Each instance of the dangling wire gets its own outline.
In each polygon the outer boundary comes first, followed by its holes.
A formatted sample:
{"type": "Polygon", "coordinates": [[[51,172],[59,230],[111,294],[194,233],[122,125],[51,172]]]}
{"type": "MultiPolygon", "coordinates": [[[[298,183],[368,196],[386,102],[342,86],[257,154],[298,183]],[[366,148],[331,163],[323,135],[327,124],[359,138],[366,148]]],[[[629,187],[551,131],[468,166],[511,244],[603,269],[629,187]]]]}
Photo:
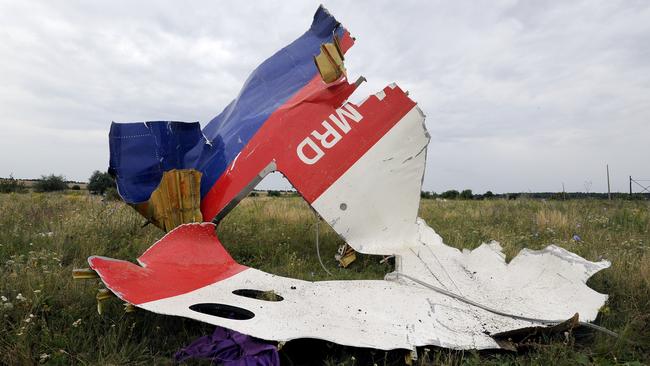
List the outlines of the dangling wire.
{"type": "MultiPolygon", "coordinates": [[[[481,304],[464,297],[451,292],[428,283],[408,275],[398,272],[394,272],[388,275],[391,276],[396,276],[405,278],[432,290],[442,294],[453,298],[468,304],[482,309],[495,314],[520,320],[550,324],[560,324],[566,320],[552,320],[535,318],[522,316],[509,313],[498,310],[481,304]]],[[[591,328],[613,337],[620,338],[618,334],[604,327],[587,322],[579,321],[580,325],[591,328]]],[[[629,341],[627,342],[634,344],[633,342],[629,341]]]]}
{"type": "Polygon", "coordinates": [[[317,256],[320,264],[322,268],[328,275],[333,276],[333,275],[325,266],[323,262],[320,254],[319,243],[319,226],[320,218],[317,212],[314,209],[315,220],[316,218],[315,231],[315,241],[317,256]]]}

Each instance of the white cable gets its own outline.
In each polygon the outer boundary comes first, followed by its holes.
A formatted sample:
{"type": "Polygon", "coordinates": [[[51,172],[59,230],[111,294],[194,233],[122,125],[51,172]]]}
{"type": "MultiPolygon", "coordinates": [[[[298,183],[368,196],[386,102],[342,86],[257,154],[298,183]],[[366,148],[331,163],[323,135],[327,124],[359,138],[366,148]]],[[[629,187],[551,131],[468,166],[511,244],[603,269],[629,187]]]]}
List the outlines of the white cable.
{"type": "MultiPolygon", "coordinates": [[[[430,284],[408,275],[398,272],[394,272],[388,275],[394,275],[408,279],[425,287],[453,298],[473,306],[477,307],[495,314],[520,320],[549,324],[559,324],[567,320],[552,320],[533,318],[507,313],[481,304],[436,286],[430,284]]],[[[591,323],[579,321],[580,325],[599,331],[616,338],[620,338],[618,334],[608,329],[591,323]]]]}
{"type": "Polygon", "coordinates": [[[328,275],[332,276],[332,274],[325,266],[323,262],[320,254],[319,243],[319,223],[320,219],[317,213],[314,210],[314,212],[316,220],[315,232],[316,230],[315,242],[318,260],[322,268],[328,275]]]}

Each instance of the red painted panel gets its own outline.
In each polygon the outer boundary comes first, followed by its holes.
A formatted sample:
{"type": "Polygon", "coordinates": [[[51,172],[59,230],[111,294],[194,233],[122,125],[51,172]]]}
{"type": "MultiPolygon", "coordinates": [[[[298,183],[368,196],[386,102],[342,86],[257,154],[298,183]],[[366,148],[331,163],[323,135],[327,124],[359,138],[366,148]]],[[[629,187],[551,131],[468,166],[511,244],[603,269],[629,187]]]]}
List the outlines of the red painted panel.
{"type": "MultiPolygon", "coordinates": [[[[325,84],[318,74],[309,83],[275,111],[226,170],[202,200],[201,205],[204,220],[210,221],[262,170],[273,160],[279,156],[282,150],[287,148],[286,143],[287,135],[296,136],[295,125],[302,125],[319,116],[327,116],[347,99],[356,88],[344,78],[330,84],[325,84]],[[292,121],[288,118],[295,118],[298,110],[297,120],[292,121]],[[299,115],[306,112],[308,115],[299,115]]],[[[354,44],[354,40],[346,30],[340,44],[342,50],[345,54],[354,44]]]]}
{"type": "Polygon", "coordinates": [[[136,305],[156,300],[183,294],[230,277],[248,268],[235,262],[218,240],[213,223],[182,225],[171,231],[146,251],[138,260],[141,266],[125,261],[96,256],[88,258],[91,268],[98,272],[104,283],[124,300],[136,305]]]}
{"type": "Polygon", "coordinates": [[[276,112],[251,140],[236,160],[221,177],[202,201],[202,212],[205,219],[211,219],[226,205],[262,170],[274,159],[279,171],[283,173],[307,201],[311,203],[316,199],[393,127],[402,118],[414,107],[415,103],[398,87],[384,89],[385,97],[380,101],[374,94],[360,106],[351,105],[363,116],[360,122],[350,122],[350,130],[346,133],[339,128],[334,128],[342,137],[334,146],[328,149],[323,148],[324,156],[313,165],[306,164],[299,159],[296,150],[299,144],[314,131],[320,132],[324,130],[323,121],[329,120],[329,116],[339,108],[354,90],[355,86],[344,81],[325,89],[321,89],[322,81],[316,77],[301,93],[276,112]]]}

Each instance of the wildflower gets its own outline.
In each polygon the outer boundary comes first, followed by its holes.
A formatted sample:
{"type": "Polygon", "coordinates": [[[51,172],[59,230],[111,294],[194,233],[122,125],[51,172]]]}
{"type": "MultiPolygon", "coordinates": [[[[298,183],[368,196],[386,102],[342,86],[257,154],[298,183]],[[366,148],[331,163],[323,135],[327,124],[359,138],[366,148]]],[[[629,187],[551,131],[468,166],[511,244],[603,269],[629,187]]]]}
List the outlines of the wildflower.
{"type": "Polygon", "coordinates": [[[81,324],[82,320],[80,317],[79,319],[78,319],[72,323],[73,328],[74,327],[78,327],[81,324]]]}
{"type": "Polygon", "coordinates": [[[3,304],[4,309],[7,310],[12,310],[14,306],[11,302],[7,302],[3,304]]]}
{"type": "Polygon", "coordinates": [[[572,238],[572,240],[578,242],[582,241],[581,237],[579,236],[580,235],[574,234],[572,238]]]}
{"type": "Polygon", "coordinates": [[[21,301],[25,301],[28,299],[21,294],[23,293],[18,293],[18,295],[16,297],[17,300],[21,301]]]}
{"type": "Polygon", "coordinates": [[[50,355],[46,353],[42,353],[39,358],[40,363],[45,363],[50,357],[50,355]]]}
{"type": "Polygon", "coordinates": [[[8,298],[4,296],[0,296],[0,298],[2,301],[3,302],[9,301],[8,300],[8,298]]]}
{"type": "Polygon", "coordinates": [[[42,291],[39,289],[32,291],[35,293],[39,293],[42,291]]]}

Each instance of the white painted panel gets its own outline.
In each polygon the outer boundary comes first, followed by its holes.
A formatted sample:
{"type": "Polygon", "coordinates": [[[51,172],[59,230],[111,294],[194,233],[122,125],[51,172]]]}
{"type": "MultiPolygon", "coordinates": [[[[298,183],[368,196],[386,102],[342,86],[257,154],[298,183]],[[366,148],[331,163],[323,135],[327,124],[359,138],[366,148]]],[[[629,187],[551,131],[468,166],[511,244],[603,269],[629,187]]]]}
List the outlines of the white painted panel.
{"type": "Polygon", "coordinates": [[[348,170],[319,197],[312,204],[315,210],[356,250],[363,253],[391,255],[398,249],[415,244],[418,230],[416,220],[420,197],[420,191],[426,158],[426,148],[429,138],[424,127],[424,116],[417,105],[395,125],[348,170]]]}
{"type": "MultiPolygon", "coordinates": [[[[499,348],[490,334],[543,324],[515,319],[495,314],[424,287],[405,279],[366,281],[331,281],[311,282],[277,276],[253,269],[248,269],[232,277],[185,294],[142,304],[139,307],[158,313],[182,316],[225,327],[264,339],[283,341],[299,338],[314,338],[327,340],[345,345],[383,349],[410,348],[415,346],[432,345],[456,349],[474,349],[499,348]],[[216,303],[239,307],[253,312],[255,317],[248,320],[234,320],[192,311],[189,306],[199,303],[216,303]],[[283,297],[283,301],[273,302],[233,295],[233,291],[240,289],[271,290],[283,297]]],[[[592,274],[608,266],[607,262],[593,263],[571,254],[569,262],[566,252],[554,246],[538,252],[524,251],[509,265],[505,264],[496,244],[482,246],[473,251],[462,252],[438,242],[423,242],[422,246],[431,248],[438,254],[455,258],[448,262],[444,257],[436,273],[442,277],[445,270],[456,285],[444,284],[449,290],[490,307],[523,316],[547,319],[568,319],[578,311],[583,320],[592,320],[606,297],[588,288],[581,279],[567,285],[556,286],[557,281],[546,283],[547,279],[565,275],[570,277],[572,271],[582,274],[580,267],[592,274]],[[539,278],[540,285],[524,285],[531,278],[539,278]]],[[[420,279],[431,280],[419,270],[423,265],[413,252],[401,255],[400,266],[409,265],[410,269],[403,272],[420,279]]],[[[435,237],[435,233],[420,220],[420,226],[424,239],[435,237]]]]}

